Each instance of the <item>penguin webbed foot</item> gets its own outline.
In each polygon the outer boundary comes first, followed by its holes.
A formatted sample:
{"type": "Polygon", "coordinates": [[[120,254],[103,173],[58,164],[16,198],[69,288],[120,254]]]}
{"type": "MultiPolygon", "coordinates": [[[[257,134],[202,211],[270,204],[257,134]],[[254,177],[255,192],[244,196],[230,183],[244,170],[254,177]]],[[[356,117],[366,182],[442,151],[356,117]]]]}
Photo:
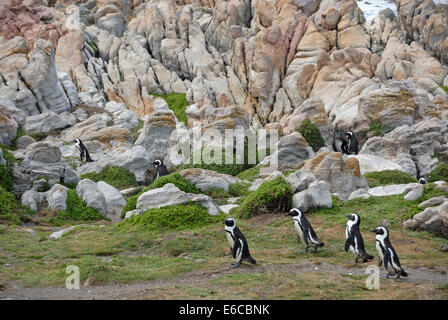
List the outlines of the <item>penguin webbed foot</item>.
{"type": "Polygon", "coordinates": [[[234,262],[236,263],[231,264],[230,268],[234,268],[239,266],[241,263],[242,262],[234,262]]]}

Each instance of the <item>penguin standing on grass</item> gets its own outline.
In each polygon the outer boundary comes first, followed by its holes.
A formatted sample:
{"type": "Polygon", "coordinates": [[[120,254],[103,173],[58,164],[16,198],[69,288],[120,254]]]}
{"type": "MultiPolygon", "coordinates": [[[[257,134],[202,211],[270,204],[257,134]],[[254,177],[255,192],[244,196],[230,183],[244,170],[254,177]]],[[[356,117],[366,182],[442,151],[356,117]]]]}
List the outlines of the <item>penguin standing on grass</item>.
{"type": "Polygon", "coordinates": [[[384,262],[384,266],[387,272],[387,278],[392,275],[395,275],[398,280],[400,276],[407,277],[408,275],[403,269],[400,264],[398,256],[396,252],[391,244],[389,237],[389,232],[387,228],[383,226],[370,231],[376,233],[376,247],[378,254],[378,266],[381,266],[384,262]]]}
{"type": "Polygon", "coordinates": [[[169,175],[168,169],[167,168],[163,163],[161,160],[155,160],[152,164],[156,166],[156,171],[153,176],[152,179],[151,183],[152,183],[158,178],[162,176],[169,175]]]}
{"type": "Polygon", "coordinates": [[[349,248],[355,255],[355,263],[357,263],[359,258],[361,258],[363,263],[367,262],[369,260],[373,259],[374,257],[366,253],[364,246],[364,242],[359,227],[360,223],[360,219],[359,215],[355,214],[348,214],[344,215],[349,219],[346,226],[346,234],[345,251],[348,252],[349,248]]]}
{"type": "Polygon", "coordinates": [[[251,257],[246,239],[240,230],[236,225],[236,221],[232,218],[228,218],[223,222],[225,225],[225,229],[228,242],[233,256],[237,261],[230,266],[232,268],[239,266],[242,262],[242,261],[246,261],[256,265],[256,260],[251,257]]]}
{"type": "Polygon", "coordinates": [[[95,160],[91,159],[91,158],[87,148],[86,147],[81,140],[82,139],[75,139],[75,146],[78,150],[80,153],[80,158],[82,163],[85,157],[85,162],[92,162],[95,160]]]}
{"type": "Polygon", "coordinates": [[[306,246],[304,253],[308,253],[309,247],[314,247],[314,253],[316,253],[318,247],[323,247],[325,244],[319,241],[316,234],[311,225],[302,212],[298,208],[294,208],[285,214],[285,216],[291,216],[294,222],[294,226],[295,226],[298,238],[299,244],[302,238],[306,246]]]}

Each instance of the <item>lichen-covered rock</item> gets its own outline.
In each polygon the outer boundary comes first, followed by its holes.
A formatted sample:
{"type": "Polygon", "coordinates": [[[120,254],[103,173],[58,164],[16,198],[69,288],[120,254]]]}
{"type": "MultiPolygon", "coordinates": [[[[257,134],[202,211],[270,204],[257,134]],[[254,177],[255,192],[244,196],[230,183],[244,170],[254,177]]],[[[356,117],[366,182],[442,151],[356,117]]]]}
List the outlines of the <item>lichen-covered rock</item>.
{"type": "Polygon", "coordinates": [[[219,188],[228,191],[230,185],[241,182],[241,180],[237,178],[230,175],[218,173],[214,171],[210,170],[193,168],[194,169],[187,169],[180,171],[181,177],[187,179],[199,189],[202,191],[206,191],[215,188],[219,188]]]}

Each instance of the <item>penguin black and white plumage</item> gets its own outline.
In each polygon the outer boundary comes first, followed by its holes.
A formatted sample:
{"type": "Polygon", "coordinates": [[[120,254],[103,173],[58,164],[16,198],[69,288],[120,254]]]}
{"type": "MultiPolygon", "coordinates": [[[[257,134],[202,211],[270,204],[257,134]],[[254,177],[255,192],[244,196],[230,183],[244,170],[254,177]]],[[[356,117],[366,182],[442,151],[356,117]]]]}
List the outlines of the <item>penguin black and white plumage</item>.
{"type": "Polygon", "coordinates": [[[391,244],[389,237],[389,231],[386,227],[382,226],[370,231],[376,233],[376,247],[378,254],[378,265],[381,266],[384,262],[384,266],[387,272],[387,278],[392,275],[396,275],[397,280],[400,276],[407,277],[408,275],[403,269],[400,264],[398,256],[395,250],[391,244]]]}
{"type": "Polygon", "coordinates": [[[86,147],[82,142],[81,139],[75,139],[75,146],[78,150],[80,152],[80,156],[81,162],[85,159],[85,162],[92,162],[95,160],[91,159],[91,158],[87,148],[86,147]]]}
{"type": "Polygon", "coordinates": [[[314,252],[317,252],[317,247],[323,247],[324,243],[319,241],[317,236],[311,225],[302,212],[298,208],[294,208],[285,214],[285,216],[291,216],[294,222],[294,226],[295,226],[298,238],[299,244],[302,239],[306,246],[304,253],[307,253],[309,248],[314,246],[314,252]]]}
{"type": "Polygon", "coordinates": [[[225,229],[228,242],[233,256],[237,261],[230,266],[233,268],[238,266],[243,262],[241,261],[246,261],[256,265],[256,260],[251,257],[246,239],[243,234],[237,226],[235,220],[232,218],[228,218],[223,222],[225,225],[225,229]]]}
{"type": "Polygon", "coordinates": [[[153,176],[152,179],[151,183],[155,181],[158,178],[162,176],[169,175],[168,169],[167,168],[163,163],[161,160],[156,160],[152,163],[156,166],[156,171],[153,176]]]}
{"type": "Polygon", "coordinates": [[[418,184],[426,184],[427,182],[427,180],[425,178],[421,177],[418,182],[420,183],[418,184]]]}
{"type": "Polygon", "coordinates": [[[364,242],[359,228],[360,223],[360,219],[359,215],[355,214],[348,214],[344,215],[349,219],[346,226],[346,234],[345,251],[348,252],[349,248],[355,255],[355,263],[357,263],[359,258],[361,258],[363,263],[367,262],[369,260],[373,259],[374,257],[366,253],[364,246],[364,242]]]}
{"type": "Polygon", "coordinates": [[[347,143],[345,148],[346,150],[344,151],[348,154],[357,154],[358,152],[358,141],[353,131],[349,131],[345,133],[345,134],[347,141],[347,143]]]}

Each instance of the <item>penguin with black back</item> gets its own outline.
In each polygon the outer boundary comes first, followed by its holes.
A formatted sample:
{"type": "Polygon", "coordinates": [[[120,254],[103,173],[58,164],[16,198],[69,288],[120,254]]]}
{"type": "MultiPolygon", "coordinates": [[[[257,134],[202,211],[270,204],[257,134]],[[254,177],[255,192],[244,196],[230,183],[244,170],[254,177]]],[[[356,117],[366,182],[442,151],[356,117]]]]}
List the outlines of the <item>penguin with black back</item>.
{"type": "Polygon", "coordinates": [[[347,253],[349,249],[355,254],[355,263],[357,263],[359,258],[361,258],[363,263],[367,262],[369,260],[373,259],[374,257],[370,255],[365,251],[363,238],[360,231],[359,227],[361,220],[358,214],[348,214],[344,216],[349,219],[346,226],[346,240],[344,249],[347,253]]]}
{"type": "Polygon", "coordinates": [[[346,148],[345,152],[348,154],[355,154],[355,156],[358,152],[358,141],[353,131],[349,130],[351,131],[346,132],[345,135],[347,140],[347,144],[345,148],[346,148]]]}
{"type": "Polygon", "coordinates": [[[299,244],[302,239],[306,246],[304,253],[308,253],[309,247],[314,247],[314,253],[317,253],[317,248],[325,246],[323,242],[319,241],[317,236],[311,225],[302,212],[298,208],[294,208],[285,214],[285,216],[291,216],[293,220],[296,231],[299,244]]]}
{"type": "Polygon", "coordinates": [[[387,278],[392,275],[396,275],[397,280],[402,276],[407,278],[408,274],[402,268],[397,254],[390,241],[389,236],[389,230],[384,226],[373,229],[369,231],[376,233],[376,247],[378,254],[378,266],[381,266],[384,262],[384,266],[387,272],[387,278]]]}
{"type": "Polygon", "coordinates": [[[167,168],[163,163],[161,160],[155,160],[152,164],[156,166],[156,170],[152,178],[151,184],[152,183],[157,179],[160,177],[167,175],[169,175],[168,169],[167,168]]]}
{"type": "Polygon", "coordinates": [[[229,243],[233,258],[237,261],[229,267],[234,268],[240,265],[244,261],[250,262],[252,264],[256,264],[256,260],[251,257],[246,239],[243,234],[240,230],[236,225],[236,220],[232,218],[228,218],[223,222],[225,225],[225,230],[228,242],[229,243]]]}
{"type": "Polygon", "coordinates": [[[81,140],[81,139],[77,138],[79,139],[75,139],[75,146],[78,150],[80,153],[80,158],[82,163],[85,157],[85,162],[92,162],[95,160],[91,159],[91,158],[87,148],[86,147],[81,140]]]}
{"type": "Polygon", "coordinates": [[[418,182],[420,183],[418,184],[426,184],[427,182],[427,180],[425,178],[421,177],[418,182]]]}

